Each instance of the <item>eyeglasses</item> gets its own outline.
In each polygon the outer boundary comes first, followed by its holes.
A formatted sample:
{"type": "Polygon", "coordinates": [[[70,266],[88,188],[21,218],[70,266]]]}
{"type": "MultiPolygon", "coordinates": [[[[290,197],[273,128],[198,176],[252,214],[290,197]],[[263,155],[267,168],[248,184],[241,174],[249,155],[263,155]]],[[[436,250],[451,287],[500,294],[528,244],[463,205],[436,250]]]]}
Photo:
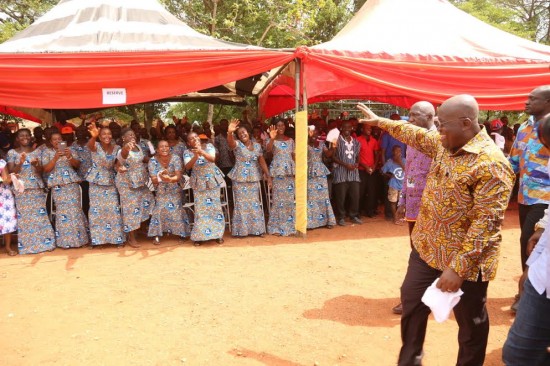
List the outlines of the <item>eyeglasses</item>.
{"type": "Polygon", "coordinates": [[[468,119],[468,120],[472,120],[468,117],[459,117],[459,118],[452,120],[448,121],[444,121],[440,119],[442,118],[438,118],[439,124],[439,128],[445,127],[447,125],[451,123],[468,119]]]}

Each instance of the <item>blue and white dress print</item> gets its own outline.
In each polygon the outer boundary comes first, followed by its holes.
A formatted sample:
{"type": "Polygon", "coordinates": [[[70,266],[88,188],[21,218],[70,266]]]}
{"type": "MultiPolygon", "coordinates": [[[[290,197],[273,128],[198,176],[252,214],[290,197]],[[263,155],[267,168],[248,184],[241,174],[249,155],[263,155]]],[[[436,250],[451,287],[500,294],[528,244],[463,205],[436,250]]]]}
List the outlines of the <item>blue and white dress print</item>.
{"type": "Polygon", "coordinates": [[[322,160],[323,150],[319,148],[308,146],[308,175],[307,198],[307,228],[311,229],[324,226],[332,226],[336,225],[336,219],[330,202],[328,188],[327,177],[330,173],[329,169],[325,165],[322,160]]]}
{"type": "MultiPolygon", "coordinates": [[[[14,197],[9,185],[4,183],[0,183],[0,235],[15,232],[17,229],[17,217],[14,197]]],[[[7,163],[4,159],[0,159],[0,175],[6,167],[7,163]]]]}
{"type": "MultiPolygon", "coordinates": [[[[55,205],[55,218],[54,227],[57,247],[66,248],[80,247],[89,243],[88,226],[88,222],[82,210],[81,193],[79,183],[81,179],[66,157],[64,156],[57,161],[53,170],[45,174],[47,186],[50,188],[53,201],[55,205]]],[[[56,150],[46,147],[42,152],[41,160],[43,166],[49,163],[55,156],[56,150]]]]}
{"type": "Polygon", "coordinates": [[[183,155],[187,147],[186,148],[186,144],[180,141],[176,145],[172,146],[169,146],[170,153],[177,156],[181,159],[183,159],[183,155]]]}
{"type": "Polygon", "coordinates": [[[84,181],[88,172],[91,167],[92,163],[91,151],[89,149],[87,145],[82,146],[75,142],[70,147],[71,152],[74,157],[80,161],[80,164],[77,170],[79,177],[84,181]]]}
{"type": "MultiPolygon", "coordinates": [[[[195,215],[193,228],[191,234],[191,241],[204,241],[222,238],[225,230],[225,219],[221,205],[220,192],[221,186],[225,183],[224,179],[224,175],[218,167],[213,163],[208,161],[203,157],[199,157],[195,163],[191,175],[189,184],[193,190],[194,199],[195,215]]],[[[186,164],[192,159],[194,155],[192,151],[186,150],[184,153],[184,164],[186,164]]],[[[211,155],[215,155],[215,148],[212,144],[208,143],[205,148],[206,152],[211,155]]]]}
{"type": "Polygon", "coordinates": [[[232,235],[237,236],[260,235],[266,233],[265,219],[263,208],[260,201],[260,182],[262,175],[259,159],[263,154],[261,144],[253,142],[253,149],[249,150],[241,141],[237,141],[237,145],[234,150],[235,160],[235,164],[228,176],[232,181],[232,186],[234,198],[234,206],[232,222],[232,235]]]}
{"type": "MultiPolygon", "coordinates": [[[[15,198],[17,215],[18,233],[18,250],[20,254],[35,254],[55,249],[55,238],[54,231],[50,222],[46,208],[46,201],[47,195],[42,177],[35,172],[35,168],[31,164],[31,160],[36,159],[40,160],[40,150],[35,150],[27,155],[19,173],[19,178],[23,183],[25,188],[23,192],[15,191],[15,198]]],[[[15,150],[9,150],[7,158],[8,163],[18,164],[20,161],[20,154],[15,150]]]]}
{"type": "Polygon", "coordinates": [[[86,180],[90,183],[89,194],[90,199],[89,220],[89,226],[91,238],[91,243],[93,246],[106,244],[122,245],[125,241],[125,235],[123,228],[119,199],[119,195],[115,186],[115,171],[114,166],[116,157],[120,147],[113,144],[113,151],[109,154],[104,151],[100,143],[96,142],[96,152],[92,152],[92,165],[86,176],[86,180]]]}
{"type": "MultiPolygon", "coordinates": [[[[176,235],[183,238],[190,235],[190,223],[187,213],[184,208],[183,195],[182,190],[177,182],[171,183],[159,182],[156,191],[156,201],[153,209],[148,232],[149,237],[161,236],[165,233],[176,235]]],[[[172,153],[168,166],[164,167],[154,156],[148,163],[149,176],[155,177],[163,170],[167,170],[169,174],[174,174],[178,171],[182,171],[182,159],[172,153]]]]}
{"type": "Polygon", "coordinates": [[[124,160],[121,156],[119,150],[119,158],[126,170],[117,172],[115,179],[115,184],[119,193],[120,197],[122,211],[123,229],[125,233],[131,232],[140,228],[142,222],[148,220],[152,212],[154,205],[154,197],[152,193],[146,185],[149,179],[148,173],[145,165],[143,164],[144,154],[138,144],[138,151],[130,151],[128,157],[124,160]]]}
{"type": "Polygon", "coordinates": [[[288,236],[296,233],[295,226],[295,184],[294,180],[295,170],[295,164],[292,157],[295,145],[291,138],[286,140],[275,140],[273,144],[273,157],[270,168],[270,172],[273,179],[272,186],[272,196],[270,214],[267,229],[269,234],[275,234],[283,236],[288,236]]]}

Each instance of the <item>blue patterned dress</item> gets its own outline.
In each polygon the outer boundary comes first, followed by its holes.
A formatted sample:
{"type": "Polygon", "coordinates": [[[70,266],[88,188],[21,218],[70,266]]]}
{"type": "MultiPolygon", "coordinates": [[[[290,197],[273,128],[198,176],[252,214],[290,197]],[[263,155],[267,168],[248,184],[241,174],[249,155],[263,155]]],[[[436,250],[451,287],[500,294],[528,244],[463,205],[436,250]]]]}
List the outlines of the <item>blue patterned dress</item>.
{"type": "Polygon", "coordinates": [[[118,172],[115,178],[115,184],[119,193],[122,210],[123,230],[127,233],[139,229],[142,222],[148,220],[152,212],[154,205],[154,198],[152,193],[146,185],[149,178],[147,170],[143,163],[144,153],[138,145],[138,151],[130,151],[127,159],[123,160],[119,153],[119,160],[124,161],[123,165],[127,170],[122,172],[118,172]]]}
{"type": "Polygon", "coordinates": [[[115,186],[115,173],[114,164],[119,148],[117,145],[113,145],[113,150],[111,154],[107,154],[102,148],[100,143],[96,142],[96,152],[92,152],[92,165],[85,179],[90,183],[89,194],[90,198],[89,225],[92,242],[92,245],[114,244],[119,245],[123,244],[125,240],[125,236],[123,229],[119,200],[119,196],[115,186]]]}
{"type": "Polygon", "coordinates": [[[140,139],[138,143],[142,151],[145,156],[149,157],[152,155],[154,155],[155,151],[154,147],[151,141],[147,139],[141,138],[140,139]]]}
{"type": "Polygon", "coordinates": [[[253,143],[253,151],[249,150],[241,141],[237,141],[237,145],[234,150],[235,158],[235,165],[227,176],[233,181],[234,206],[232,226],[232,236],[262,235],[266,232],[264,212],[260,203],[260,197],[259,182],[262,178],[261,170],[259,162],[259,157],[263,155],[261,145],[257,143],[253,143]]]}
{"type": "Polygon", "coordinates": [[[295,169],[295,164],[291,154],[294,152],[294,142],[291,138],[287,140],[275,140],[273,146],[273,157],[270,168],[270,172],[273,179],[272,186],[272,197],[270,215],[267,228],[269,234],[276,234],[284,236],[295,234],[295,183],[294,179],[295,169]]]}
{"type": "MultiPolygon", "coordinates": [[[[203,157],[199,157],[193,166],[190,181],[190,185],[193,190],[195,211],[195,217],[191,237],[191,241],[204,241],[222,238],[225,230],[225,219],[221,208],[220,189],[224,182],[224,176],[220,169],[213,163],[208,161],[203,157]]],[[[186,150],[184,153],[184,163],[186,164],[192,159],[194,155],[192,151],[186,150]]],[[[211,144],[207,144],[205,150],[209,155],[215,155],[215,147],[211,144]]]]}
{"type": "MultiPolygon", "coordinates": [[[[51,190],[52,198],[55,204],[55,234],[57,247],[66,248],[80,247],[89,243],[89,238],[87,230],[88,222],[82,210],[81,199],[81,193],[79,183],[81,179],[68,160],[64,155],[57,161],[53,170],[45,174],[47,177],[46,181],[47,185],[51,190]]],[[[42,152],[41,162],[43,166],[49,163],[55,156],[56,150],[46,147],[42,152]]]]}
{"type": "MultiPolygon", "coordinates": [[[[15,191],[15,198],[17,215],[18,231],[18,250],[20,254],[33,254],[48,251],[55,249],[55,235],[46,210],[46,201],[47,195],[44,183],[40,175],[35,172],[33,167],[30,162],[35,158],[40,160],[40,151],[36,150],[26,155],[27,157],[22,166],[19,174],[19,178],[23,183],[25,188],[22,193],[15,191]]],[[[9,150],[7,158],[8,163],[18,164],[20,160],[20,154],[15,150],[9,150]]]]}
{"type": "Polygon", "coordinates": [[[177,144],[173,146],[169,146],[170,153],[177,156],[181,159],[183,159],[183,155],[187,147],[186,146],[183,142],[178,142],[177,144]]]}
{"type": "Polygon", "coordinates": [[[74,157],[80,161],[80,164],[78,168],[77,172],[79,176],[84,181],[88,172],[92,165],[92,161],[91,152],[87,145],[81,146],[75,142],[70,147],[71,152],[74,157]]]}
{"type": "Polygon", "coordinates": [[[330,173],[329,169],[325,165],[322,160],[323,150],[319,148],[308,146],[308,175],[307,198],[307,228],[311,229],[324,226],[332,226],[336,225],[336,219],[330,202],[328,188],[327,177],[330,173]]]}
{"type": "MultiPolygon", "coordinates": [[[[177,235],[183,238],[189,236],[190,232],[190,225],[188,216],[183,207],[183,193],[178,183],[171,183],[159,182],[156,189],[157,195],[149,227],[148,237],[161,236],[165,233],[177,235]]],[[[182,171],[182,159],[172,153],[168,167],[163,167],[159,161],[154,157],[148,162],[149,173],[151,177],[157,176],[160,171],[166,169],[169,174],[173,174],[177,171],[182,171]]]]}
{"type": "MultiPolygon", "coordinates": [[[[0,183],[0,235],[15,232],[17,229],[17,217],[14,198],[10,186],[4,183],[0,183]]],[[[0,175],[5,168],[7,164],[4,160],[0,159],[0,175]]]]}

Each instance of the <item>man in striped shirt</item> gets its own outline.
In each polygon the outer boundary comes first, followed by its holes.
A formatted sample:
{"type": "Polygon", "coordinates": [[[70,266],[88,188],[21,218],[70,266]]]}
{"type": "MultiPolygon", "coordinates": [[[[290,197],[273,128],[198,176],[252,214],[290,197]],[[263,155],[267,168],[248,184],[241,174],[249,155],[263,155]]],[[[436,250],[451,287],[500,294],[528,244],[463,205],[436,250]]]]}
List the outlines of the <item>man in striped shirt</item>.
{"type": "Polygon", "coordinates": [[[341,226],[346,226],[345,218],[347,212],[353,224],[362,224],[359,214],[360,190],[359,160],[360,152],[360,144],[351,134],[352,126],[350,121],[344,121],[341,127],[341,133],[332,149],[335,149],[333,157],[334,166],[332,183],[333,187],[337,223],[341,226]]]}

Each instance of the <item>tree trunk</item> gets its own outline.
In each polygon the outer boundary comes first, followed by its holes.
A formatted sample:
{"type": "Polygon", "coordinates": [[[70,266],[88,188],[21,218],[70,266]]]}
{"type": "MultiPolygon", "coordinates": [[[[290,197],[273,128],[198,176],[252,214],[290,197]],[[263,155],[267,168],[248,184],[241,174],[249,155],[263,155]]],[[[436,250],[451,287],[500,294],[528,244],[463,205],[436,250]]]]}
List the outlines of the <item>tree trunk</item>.
{"type": "Polygon", "coordinates": [[[154,117],[154,104],[152,103],[146,103],[148,104],[144,104],[144,123],[146,128],[149,129],[152,127],[152,122],[154,117]]]}
{"type": "Polygon", "coordinates": [[[137,113],[137,111],[135,105],[128,105],[128,110],[129,110],[132,117],[137,121],[139,121],[139,117],[137,113]]]}
{"type": "Polygon", "coordinates": [[[213,104],[209,104],[208,107],[207,122],[209,122],[211,126],[212,125],[213,119],[214,110],[214,106],[213,104]]]}

